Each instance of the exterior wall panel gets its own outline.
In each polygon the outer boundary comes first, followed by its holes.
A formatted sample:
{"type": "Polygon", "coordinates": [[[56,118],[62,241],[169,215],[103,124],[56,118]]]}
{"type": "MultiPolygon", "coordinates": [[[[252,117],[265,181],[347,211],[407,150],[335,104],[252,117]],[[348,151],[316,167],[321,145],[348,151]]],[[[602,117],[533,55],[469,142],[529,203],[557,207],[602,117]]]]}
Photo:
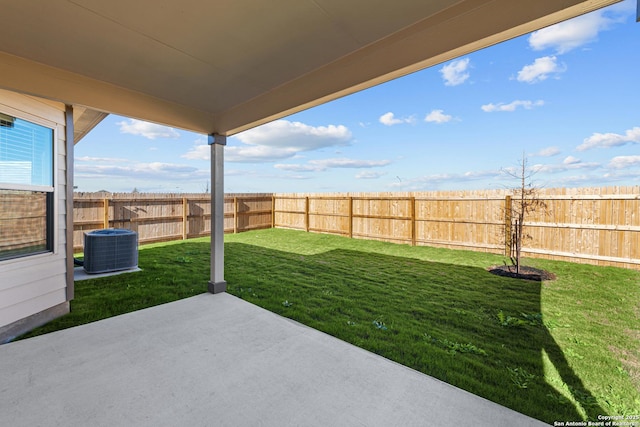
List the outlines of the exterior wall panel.
{"type": "Polygon", "coordinates": [[[66,238],[66,195],[65,191],[66,177],[65,106],[60,103],[44,100],[11,92],[0,90],[0,111],[55,129],[54,144],[54,233],[53,252],[0,261],[0,329],[7,326],[66,302],[66,255],[65,250],[66,238]]]}

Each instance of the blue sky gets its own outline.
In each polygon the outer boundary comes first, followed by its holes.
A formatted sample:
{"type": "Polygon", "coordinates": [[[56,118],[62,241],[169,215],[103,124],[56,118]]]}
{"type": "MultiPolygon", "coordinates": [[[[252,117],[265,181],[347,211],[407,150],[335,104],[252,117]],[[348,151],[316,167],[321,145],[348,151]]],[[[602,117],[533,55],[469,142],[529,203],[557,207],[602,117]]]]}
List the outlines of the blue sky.
{"type": "MultiPolygon", "coordinates": [[[[525,152],[528,166],[535,171],[535,184],[549,188],[630,185],[640,184],[640,23],[635,23],[636,0],[627,0],[617,5],[526,35],[230,137],[225,152],[225,192],[318,192],[495,189],[516,186],[504,171],[519,165],[525,152]]],[[[75,146],[75,185],[82,191],[202,192],[210,186],[207,136],[111,115],[75,146]]]]}

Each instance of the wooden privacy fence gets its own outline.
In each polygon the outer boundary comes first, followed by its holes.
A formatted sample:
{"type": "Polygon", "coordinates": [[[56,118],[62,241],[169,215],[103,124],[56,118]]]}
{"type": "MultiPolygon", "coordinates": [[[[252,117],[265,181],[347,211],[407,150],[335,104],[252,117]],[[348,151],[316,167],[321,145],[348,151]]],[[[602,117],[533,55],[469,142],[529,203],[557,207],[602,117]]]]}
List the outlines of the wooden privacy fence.
{"type": "MultiPolygon", "coordinates": [[[[511,223],[507,214],[512,203],[510,190],[488,191],[426,192],[420,193],[274,194],[274,227],[290,228],[315,232],[337,234],[355,238],[374,239],[414,245],[424,245],[507,254],[511,223]]],[[[526,256],[640,269],[640,187],[608,187],[602,188],[540,190],[537,195],[547,206],[527,216],[524,233],[531,237],[525,240],[522,253],[526,256]]]]}
{"type": "Polygon", "coordinates": [[[500,240],[504,232],[504,197],[488,196],[481,197],[441,195],[420,196],[414,195],[400,196],[396,194],[382,195],[378,193],[362,195],[275,195],[275,207],[274,211],[275,227],[291,228],[309,231],[344,235],[350,237],[388,241],[416,245],[424,245],[463,248],[496,252],[503,250],[505,244],[500,240]]]}
{"type": "MultiPolygon", "coordinates": [[[[147,243],[201,237],[211,235],[210,222],[211,217],[210,194],[195,194],[89,193],[74,193],[74,251],[82,251],[84,242],[84,232],[105,228],[123,228],[137,231],[140,243],[147,243]]],[[[239,232],[272,227],[272,194],[226,194],[224,200],[224,232],[239,232]]]]}
{"type": "Polygon", "coordinates": [[[47,244],[47,205],[53,200],[44,192],[39,192],[8,190],[0,190],[0,259],[24,253],[34,252],[46,250],[47,244]]]}
{"type": "MultiPolygon", "coordinates": [[[[280,194],[225,194],[225,232],[238,232],[271,227],[298,229],[313,232],[337,234],[355,238],[382,240],[391,242],[508,254],[508,237],[510,233],[510,223],[507,214],[512,194],[506,190],[474,191],[397,193],[280,194]]],[[[531,237],[525,241],[522,253],[526,256],[640,269],[640,186],[572,189],[542,189],[537,194],[547,207],[530,214],[526,219],[525,233],[531,237]]],[[[190,238],[210,235],[210,194],[116,194],[76,193],[74,203],[74,250],[81,251],[84,231],[111,227],[137,230],[141,243],[190,238]]]]}
{"type": "Polygon", "coordinates": [[[504,232],[504,224],[502,212],[504,208],[504,198],[438,197],[423,197],[388,195],[347,196],[307,195],[303,196],[287,195],[275,195],[275,227],[302,229],[307,231],[338,234],[350,237],[381,240],[414,245],[419,244],[452,247],[463,247],[499,251],[505,244],[498,241],[504,232]]]}

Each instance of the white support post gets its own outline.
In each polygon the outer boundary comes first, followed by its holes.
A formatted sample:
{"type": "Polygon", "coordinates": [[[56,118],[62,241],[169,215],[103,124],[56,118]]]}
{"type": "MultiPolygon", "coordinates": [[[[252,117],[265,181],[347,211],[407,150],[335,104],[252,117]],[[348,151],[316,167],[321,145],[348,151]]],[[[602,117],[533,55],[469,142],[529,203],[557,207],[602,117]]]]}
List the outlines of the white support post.
{"type": "Polygon", "coordinates": [[[227,284],[224,278],[224,147],[226,144],[226,136],[215,134],[209,136],[208,143],[211,147],[211,249],[210,272],[210,280],[208,286],[208,291],[212,293],[220,293],[226,291],[227,284]]]}

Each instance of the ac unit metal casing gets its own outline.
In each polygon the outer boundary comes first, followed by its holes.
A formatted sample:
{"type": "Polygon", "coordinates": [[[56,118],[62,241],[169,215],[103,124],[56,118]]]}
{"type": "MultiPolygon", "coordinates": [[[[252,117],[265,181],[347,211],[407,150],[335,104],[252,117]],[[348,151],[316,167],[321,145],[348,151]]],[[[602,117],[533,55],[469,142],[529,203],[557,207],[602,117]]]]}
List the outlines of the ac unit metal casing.
{"type": "Polygon", "coordinates": [[[135,231],[124,229],[104,229],[88,232],[84,234],[84,270],[88,273],[101,273],[132,269],[136,268],[138,263],[138,235],[135,231]]]}

